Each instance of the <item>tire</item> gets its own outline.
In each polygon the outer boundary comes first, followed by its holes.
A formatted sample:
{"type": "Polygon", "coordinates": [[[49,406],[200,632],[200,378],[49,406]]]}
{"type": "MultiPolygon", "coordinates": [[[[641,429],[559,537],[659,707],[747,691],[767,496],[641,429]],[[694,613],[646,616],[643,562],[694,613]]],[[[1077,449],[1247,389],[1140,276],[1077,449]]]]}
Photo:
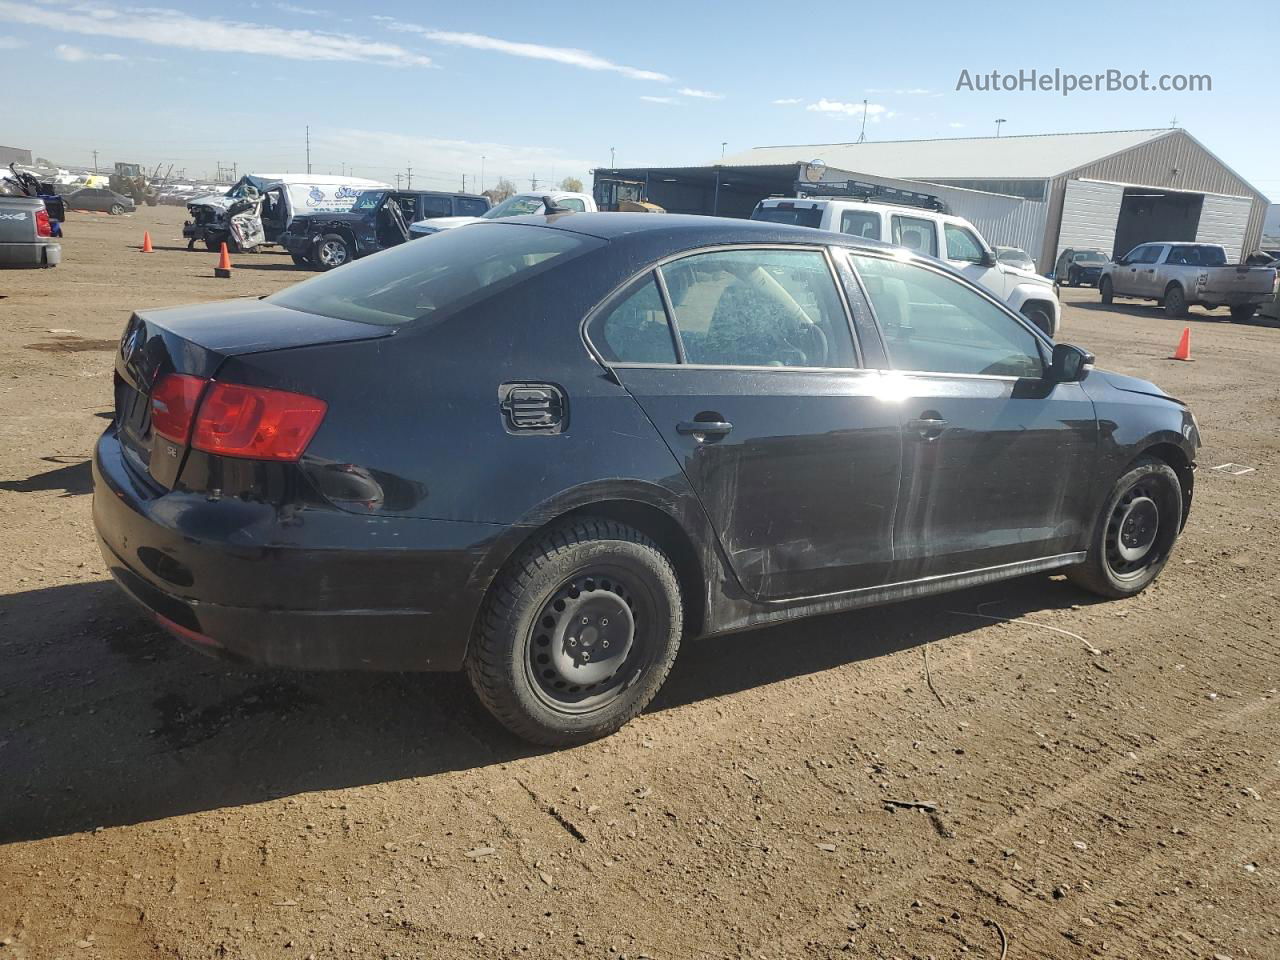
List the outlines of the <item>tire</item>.
{"type": "Polygon", "coordinates": [[[108,213],[113,216],[117,216],[124,213],[124,209],[122,205],[116,203],[109,206],[108,213]]]}
{"type": "Polygon", "coordinates": [[[206,234],[203,241],[206,248],[209,252],[215,253],[219,253],[221,245],[225,241],[229,253],[239,253],[238,245],[233,237],[228,234],[222,234],[214,235],[206,234]]]}
{"type": "Polygon", "coordinates": [[[1054,333],[1052,329],[1052,316],[1048,308],[1035,303],[1024,305],[1021,313],[1034,325],[1048,336],[1053,337],[1054,333]]]}
{"type": "Polygon", "coordinates": [[[1119,478],[1107,499],[1091,534],[1088,560],[1066,571],[1068,578],[1077,585],[1103,597],[1118,599],[1138,594],[1157,577],[1168,559],[1178,535],[1182,519],[1182,489],[1175,471],[1166,462],[1150,457],[1143,457],[1119,478]]]}
{"type": "Polygon", "coordinates": [[[1068,277],[1068,286],[1075,287],[1079,285],[1078,274],[1074,271],[1070,271],[1068,277]]]}
{"type": "Polygon", "coordinates": [[[524,548],[496,579],[482,607],[466,666],[474,691],[493,716],[515,734],[534,743],[558,747],[583,743],[614,733],[644,709],[662,685],[677,655],[683,623],[682,599],[671,561],[651,539],[631,527],[605,519],[584,518],[551,530],[524,548]],[[612,640],[615,650],[605,653],[612,640]]]}
{"type": "Polygon", "coordinates": [[[1248,304],[1244,305],[1234,305],[1230,307],[1230,314],[1233,321],[1243,322],[1252,318],[1255,314],[1257,309],[1257,305],[1248,304]]]}
{"type": "Polygon", "coordinates": [[[310,265],[320,271],[327,271],[346,264],[353,259],[353,251],[348,241],[340,235],[331,233],[320,236],[314,242],[310,259],[310,265]]]}
{"type": "Polygon", "coordinates": [[[1177,318],[1187,316],[1188,306],[1185,295],[1181,287],[1176,284],[1171,284],[1165,291],[1163,302],[1164,309],[1167,316],[1177,318]]]}
{"type": "Polygon", "coordinates": [[[1100,279],[1098,287],[1101,301],[1104,305],[1109,305],[1113,303],[1114,297],[1112,283],[1109,277],[1104,276],[1100,279]]]}

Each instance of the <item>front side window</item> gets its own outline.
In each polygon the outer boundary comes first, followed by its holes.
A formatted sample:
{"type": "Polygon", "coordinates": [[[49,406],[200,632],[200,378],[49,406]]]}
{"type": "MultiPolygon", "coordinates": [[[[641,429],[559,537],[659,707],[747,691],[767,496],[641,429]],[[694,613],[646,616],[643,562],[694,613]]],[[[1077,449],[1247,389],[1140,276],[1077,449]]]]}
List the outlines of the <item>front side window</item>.
{"type": "Polygon", "coordinates": [[[577,212],[585,212],[586,209],[584,201],[580,198],[569,197],[556,201],[558,205],[577,212]]]}
{"type": "Polygon", "coordinates": [[[938,253],[936,230],[933,221],[913,217],[894,215],[892,219],[892,242],[915,252],[927,254],[936,257],[938,253]]]}
{"type": "Polygon", "coordinates": [[[484,201],[472,198],[459,198],[456,202],[458,215],[467,216],[481,216],[485,214],[489,208],[484,201]]]}
{"type": "Polygon", "coordinates": [[[357,197],[352,209],[355,211],[368,211],[378,209],[385,195],[385,191],[362,191],[357,197]]]}
{"type": "Polygon", "coordinates": [[[678,360],[667,316],[654,275],[650,273],[634,284],[611,306],[591,321],[589,333],[592,342],[606,361],[625,363],[675,364],[678,360]]]}
{"type": "Polygon", "coordinates": [[[663,266],[661,270],[669,292],[676,325],[689,364],[794,367],[848,367],[856,365],[852,336],[827,260],[821,251],[748,249],[696,254],[663,266]]]}
{"type": "Polygon", "coordinates": [[[540,198],[516,195],[505,200],[485,213],[483,218],[490,219],[497,219],[515,216],[539,214],[543,212],[544,207],[540,198]]]}
{"type": "Polygon", "coordinates": [[[916,264],[857,254],[851,256],[885,337],[892,368],[905,371],[1038,378],[1044,374],[1044,361],[1036,337],[1024,326],[972,288],[957,279],[916,264]]]}
{"type": "Polygon", "coordinates": [[[983,249],[971,231],[953,224],[944,224],[944,231],[947,250],[947,259],[977,263],[981,263],[984,257],[983,249]]]}
{"type": "Polygon", "coordinates": [[[867,239],[881,240],[881,218],[879,214],[871,211],[858,211],[844,211],[841,216],[840,232],[867,239]]]}

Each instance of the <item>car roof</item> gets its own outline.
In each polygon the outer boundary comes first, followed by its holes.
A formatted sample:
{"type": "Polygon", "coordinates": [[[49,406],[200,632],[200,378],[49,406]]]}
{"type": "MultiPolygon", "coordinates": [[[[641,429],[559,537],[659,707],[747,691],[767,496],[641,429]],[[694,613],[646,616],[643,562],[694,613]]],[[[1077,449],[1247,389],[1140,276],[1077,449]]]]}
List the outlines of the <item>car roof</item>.
{"type": "Polygon", "coordinates": [[[646,235],[679,238],[681,245],[736,243],[758,243],[835,244],[845,246],[887,247],[892,245],[843,234],[806,227],[734,218],[698,215],[608,212],[588,212],[514,217],[488,221],[493,224],[530,224],[552,228],[608,240],[646,235]]]}

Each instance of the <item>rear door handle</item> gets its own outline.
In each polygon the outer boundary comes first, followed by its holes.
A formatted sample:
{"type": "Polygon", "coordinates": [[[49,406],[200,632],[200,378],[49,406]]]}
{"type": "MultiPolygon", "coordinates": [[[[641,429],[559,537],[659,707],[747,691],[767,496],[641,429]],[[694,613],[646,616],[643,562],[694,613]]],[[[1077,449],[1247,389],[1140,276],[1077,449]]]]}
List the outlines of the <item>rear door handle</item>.
{"type": "Polygon", "coordinates": [[[723,436],[729,433],[733,428],[733,424],[725,421],[683,421],[678,423],[676,429],[680,434],[689,435],[695,435],[699,434],[711,436],[723,436]]]}
{"type": "Polygon", "coordinates": [[[948,423],[947,419],[926,417],[913,419],[908,422],[908,428],[917,431],[922,438],[928,440],[937,439],[941,434],[948,423]]]}

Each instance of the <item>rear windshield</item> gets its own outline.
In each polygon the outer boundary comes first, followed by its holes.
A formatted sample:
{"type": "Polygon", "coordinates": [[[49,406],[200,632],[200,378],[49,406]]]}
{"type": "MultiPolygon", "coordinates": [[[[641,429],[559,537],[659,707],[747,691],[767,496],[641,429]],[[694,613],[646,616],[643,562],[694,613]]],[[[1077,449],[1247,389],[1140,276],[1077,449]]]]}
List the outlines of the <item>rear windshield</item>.
{"type": "Polygon", "coordinates": [[[269,302],[297,310],[340,319],[382,325],[400,325],[451,308],[460,308],[507,288],[604,243],[598,239],[564,231],[516,224],[476,224],[417,239],[310,279],[270,296],[269,302]]]}
{"type": "Polygon", "coordinates": [[[760,206],[753,213],[751,219],[759,221],[802,226],[816,228],[820,226],[822,217],[822,210],[818,208],[796,208],[792,206],[760,206]]]}

